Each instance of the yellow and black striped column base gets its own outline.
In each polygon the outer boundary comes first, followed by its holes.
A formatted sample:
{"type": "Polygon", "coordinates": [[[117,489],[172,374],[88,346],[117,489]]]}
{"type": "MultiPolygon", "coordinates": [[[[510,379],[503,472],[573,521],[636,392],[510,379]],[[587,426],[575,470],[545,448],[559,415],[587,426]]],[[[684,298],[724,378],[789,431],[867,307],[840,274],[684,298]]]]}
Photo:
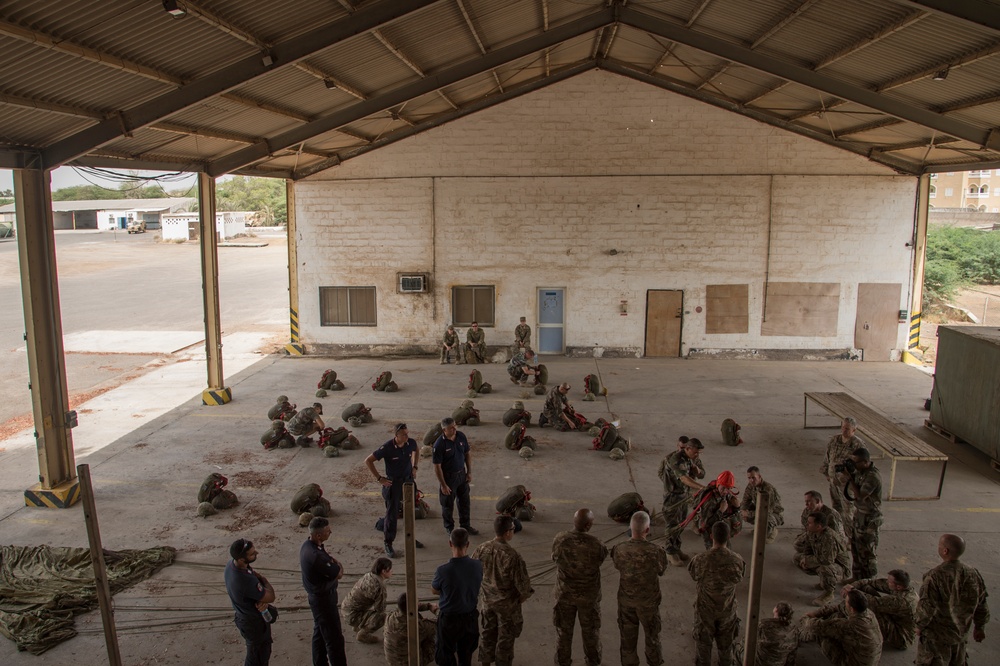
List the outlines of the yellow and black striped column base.
{"type": "Polygon", "coordinates": [[[25,505],[29,507],[48,508],[69,508],[78,502],[81,498],[79,481],[74,478],[73,480],[51,488],[42,488],[40,483],[24,491],[24,497],[25,505]]]}
{"type": "Polygon", "coordinates": [[[203,404],[209,406],[219,406],[229,403],[232,399],[232,393],[230,387],[224,387],[220,389],[207,389],[203,391],[202,396],[203,404]]]}
{"type": "Polygon", "coordinates": [[[297,343],[290,343],[285,345],[284,349],[288,355],[296,356],[300,356],[305,355],[305,349],[303,344],[297,343]]]}
{"type": "Polygon", "coordinates": [[[908,349],[918,348],[920,335],[921,315],[923,313],[917,312],[911,314],[908,345],[908,349]]]}

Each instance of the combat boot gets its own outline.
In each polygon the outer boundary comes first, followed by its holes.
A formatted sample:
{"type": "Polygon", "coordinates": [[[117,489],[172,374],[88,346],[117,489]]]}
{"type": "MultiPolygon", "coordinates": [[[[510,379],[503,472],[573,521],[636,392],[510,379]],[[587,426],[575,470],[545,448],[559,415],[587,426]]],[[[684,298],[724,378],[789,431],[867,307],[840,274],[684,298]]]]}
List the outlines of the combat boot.
{"type": "Polygon", "coordinates": [[[828,590],[818,597],[812,601],[813,605],[819,606],[823,606],[830,602],[834,600],[834,595],[833,591],[828,590]]]}
{"type": "Polygon", "coordinates": [[[685,566],[684,560],[676,553],[667,553],[667,558],[670,565],[677,567],[681,567],[685,566]]]}

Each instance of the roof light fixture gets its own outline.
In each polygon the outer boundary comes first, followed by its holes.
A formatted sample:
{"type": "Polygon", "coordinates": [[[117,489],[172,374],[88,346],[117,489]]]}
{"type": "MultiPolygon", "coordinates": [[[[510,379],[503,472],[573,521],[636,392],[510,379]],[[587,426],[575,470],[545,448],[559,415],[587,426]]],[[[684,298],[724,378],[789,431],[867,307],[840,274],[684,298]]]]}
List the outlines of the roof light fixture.
{"type": "Polygon", "coordinates": [[[338,88],[337,84],[333,81],[329,79],[324,79],[323,82],[326,88],[332,90],[334,90],[338,88]]]}
{"type": "Polygon", "coordinates": [[[177,0],[161,0],[165,11],[175,18],[178,18],[186,14],[185,9],[178,4],[177,0]]]}
{"type": "Polygon", "coordinates": [[[932,79],[936,81],[941,81],[946,80],[950,72],[950,67],[947,67],[935,73],[932,79]]]}

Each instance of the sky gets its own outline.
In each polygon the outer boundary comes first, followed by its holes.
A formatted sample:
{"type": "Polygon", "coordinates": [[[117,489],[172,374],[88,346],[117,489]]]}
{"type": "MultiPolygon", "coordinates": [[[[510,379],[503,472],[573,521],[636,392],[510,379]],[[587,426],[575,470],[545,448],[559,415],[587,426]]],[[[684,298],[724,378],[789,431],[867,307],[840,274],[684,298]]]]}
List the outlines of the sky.
{"type": "MultiPolygon", "coordinates": [[[[110,189],[117,189],[117,181],[106,179],[99,179],[89,174],[83,175],[76,169],[72,167],[59,167],[52,172],[52,190],[79,185],[97,184],[110,189]]],[[[13,188],[13,171],[0,169],[0,191],[13,188]]],[[[172,182],[163,186],[168,190],[185,189],[192,187],[196,179],[196,175],[191,173],[190,178],[180,182],[172,182]]],[[[150,176],[166,172],[160,172],[139,171],[141,175],[150,176]]],[[[125,170],[118,173],[126,174],[125,170]]]]}

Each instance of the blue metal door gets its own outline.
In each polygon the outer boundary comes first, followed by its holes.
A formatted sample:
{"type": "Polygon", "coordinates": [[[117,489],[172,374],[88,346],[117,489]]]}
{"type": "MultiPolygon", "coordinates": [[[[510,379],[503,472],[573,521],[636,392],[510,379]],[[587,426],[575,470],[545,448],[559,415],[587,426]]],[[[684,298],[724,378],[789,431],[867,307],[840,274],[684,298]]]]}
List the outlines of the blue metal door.
{"type": "Polygon", "coordinates": [[[538,352],[544,354],[561,354],[565,352],[564,320],[564,288],[538,288],[538,352]]]}

